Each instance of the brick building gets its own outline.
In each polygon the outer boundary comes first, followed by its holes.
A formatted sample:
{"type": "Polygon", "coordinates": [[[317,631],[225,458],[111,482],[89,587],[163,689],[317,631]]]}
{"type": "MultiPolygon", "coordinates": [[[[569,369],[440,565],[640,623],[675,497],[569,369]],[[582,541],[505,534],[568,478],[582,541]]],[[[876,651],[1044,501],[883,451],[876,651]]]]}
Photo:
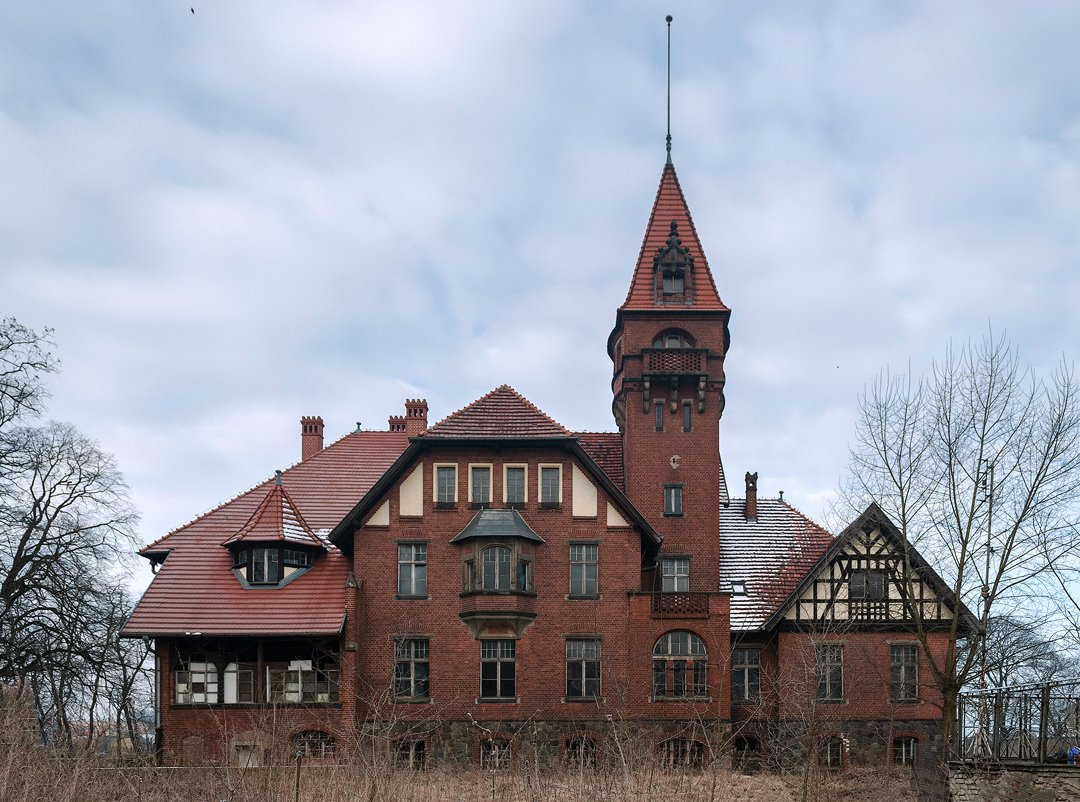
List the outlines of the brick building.
{"type": "Polygon", "coordinates": [[[410,399],[383,431],[356,431],[324,447],[322,418],[301,418],[301,462],[142,549],[158,570],[123,634],[154,639],[158,738],[163,762],[257,764],[300,750],[312,758],[341,758],[359,749],[414,767],[432,762],[504,765],[520,759],[592,761],[615,749],[674,762],[698,763],[729,754],[742,761],[790,760],[812,752],[821,763],[932,761],[939,750],[940,711],[923,650],[945,648],[934,634],[921,646],[911,634],[911,615],[941,626],[958,614],[971,621],[930,566],[905,546],[881,511],[872,506],[836,538],[781,499],[757,498],[757,474],[745,473],[742,498],[731,498],[718,448],[730,311],[720,298],[671,162],[664,169],[628,294],[608,340],[616,433],[571,432],[505,385],[429,427],[427,402],[410,399]]]}

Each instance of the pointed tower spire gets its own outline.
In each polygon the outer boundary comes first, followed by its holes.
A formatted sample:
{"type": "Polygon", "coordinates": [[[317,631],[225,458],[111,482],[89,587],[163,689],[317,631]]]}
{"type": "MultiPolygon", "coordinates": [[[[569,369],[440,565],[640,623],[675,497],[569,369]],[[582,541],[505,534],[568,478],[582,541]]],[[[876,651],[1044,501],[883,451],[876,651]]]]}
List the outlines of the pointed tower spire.
{"type": "Polygon", "coordinates": [[[671,150],[672,139],[671,134],[671,24],[674,18],[668,14],[666,18],[667,26],[667,122],[666,145],[666,165],[672,165],[671,150]]]}

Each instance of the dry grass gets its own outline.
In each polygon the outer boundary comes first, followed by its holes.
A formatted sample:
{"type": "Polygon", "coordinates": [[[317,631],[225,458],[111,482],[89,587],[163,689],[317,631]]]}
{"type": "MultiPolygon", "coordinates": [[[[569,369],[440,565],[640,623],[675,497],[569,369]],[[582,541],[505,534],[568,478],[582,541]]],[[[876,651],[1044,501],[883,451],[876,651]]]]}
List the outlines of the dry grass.
{"type": "MultiPolygon", "coordinates": [[[[693,802],[803,802],[802,777],[767,775],[746,776],[724,769],[678,772],[654,770],[624,772],[611,769],[551,772],[410,771],[373,770],[354,765],[332,766],[302,765],[298,798],[307,802],[598,802],[656,802],[662,800],[693,802]]],[[[265,767],[261,769],[118,767],[97,755],[61,756],[34,746],[0,744],[0,798],[6,802],[214,802],[294,801],[296,766],[265,767]]],[[[807,786],[806,802],[910,802],[914,799],[905,776],[880,770],[854,769],[837,774],[818,776],[807,786]]]]}

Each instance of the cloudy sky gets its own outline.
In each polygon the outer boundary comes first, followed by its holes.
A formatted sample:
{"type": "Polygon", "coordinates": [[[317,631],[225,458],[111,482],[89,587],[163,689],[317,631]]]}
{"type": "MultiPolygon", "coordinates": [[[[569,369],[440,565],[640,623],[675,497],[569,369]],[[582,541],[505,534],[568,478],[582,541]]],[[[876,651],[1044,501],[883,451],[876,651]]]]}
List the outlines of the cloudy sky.
{"type": "Polygon", "coordinates": [[[149,541],[299,458],[299,416],[321,413],[333,440],[356,427],[382,428],[408,397],[427,397],[434,420],[507,382],[572,429],[612,430],[606,338],[626,291],[664,162],[665,14],[674,14],[672,102],[674,160],[723,299],[733,309],[722,451],[729,476],[759,470],[761,493],[784,496],[813,516],[822,516],[845,468],[858,395],[883,366],[923,373],[948,342],[1005,330],[1036,369],[1076,358],[1080,329],[1080,7],[1072,2],[642,3],[199,2],[54,2],[0,7],[0,315],[52,329],[64,370],[51,380],[51,415],[74,422],[117,456],[143,517],[140,536],[149,541]]]}

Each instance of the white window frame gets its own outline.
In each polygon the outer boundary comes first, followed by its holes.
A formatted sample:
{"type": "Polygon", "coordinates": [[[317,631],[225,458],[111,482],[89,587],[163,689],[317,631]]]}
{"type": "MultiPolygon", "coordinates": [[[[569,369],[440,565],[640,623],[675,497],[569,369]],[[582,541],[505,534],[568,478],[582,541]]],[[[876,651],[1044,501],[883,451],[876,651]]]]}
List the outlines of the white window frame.
{"type": "Polygon", "coordinates": [[[494,472],[492,463],[468,463],[468,499],[470,504],[488,504],[492,503],[493,480],[494,472]],[[486,500],[478,500],[474,499],[473,469],[486,469],[488,473],[488,481],[487,496],[486,500]]]}
{"type": "Polygon", "coordinates": [[[685,556],[670,556],[661,558],[660,564],[661,572],[661,591],[667,593],[689,592],[690,584],[690,558],[685,556]],[[666,587],[669,576],[671,580],[671,588],[666,587]],[[677,570],[685,565],[685,571],[677,570]],[[668,571],[669,567],[673,570],[668,571]]]}
{"type": "Polygon", "coordinates": [[[561,463],[554,463],[546,464],[542,463],[538,465],[537,478],[537,498],[541,504],[556,504],[561,505],[563,501],[563,467],[561,463]],[[543,492],[543,483],[544,473],[548,470],[556,470],[558,475],[557,484],[557,498],[553,500],[545,500],[543,492]]]}
{"type": "Polygon", "coordinates": [[[445,503],[456,504],[458,501],[458,465],[455,463],[435,463],[433,466],[433,491],[432,500],[436,503],[445,503]],[[454,477],[453,488],[453,499],[448,501],[439,499],[439,479],[440,469],[452,469],[454,477]]]}
{"type": "Polygon", "coordinates": [[[529,499],[528,494],[529,483],[528,474],[528,463],[507,463],[503,465],[503,504],[509,504],[508,485],[507,479],[510,469],[523,469],[524,473],[523,480],[523,499],[519,502],[512,503],[528,503],[529,499]]]}

